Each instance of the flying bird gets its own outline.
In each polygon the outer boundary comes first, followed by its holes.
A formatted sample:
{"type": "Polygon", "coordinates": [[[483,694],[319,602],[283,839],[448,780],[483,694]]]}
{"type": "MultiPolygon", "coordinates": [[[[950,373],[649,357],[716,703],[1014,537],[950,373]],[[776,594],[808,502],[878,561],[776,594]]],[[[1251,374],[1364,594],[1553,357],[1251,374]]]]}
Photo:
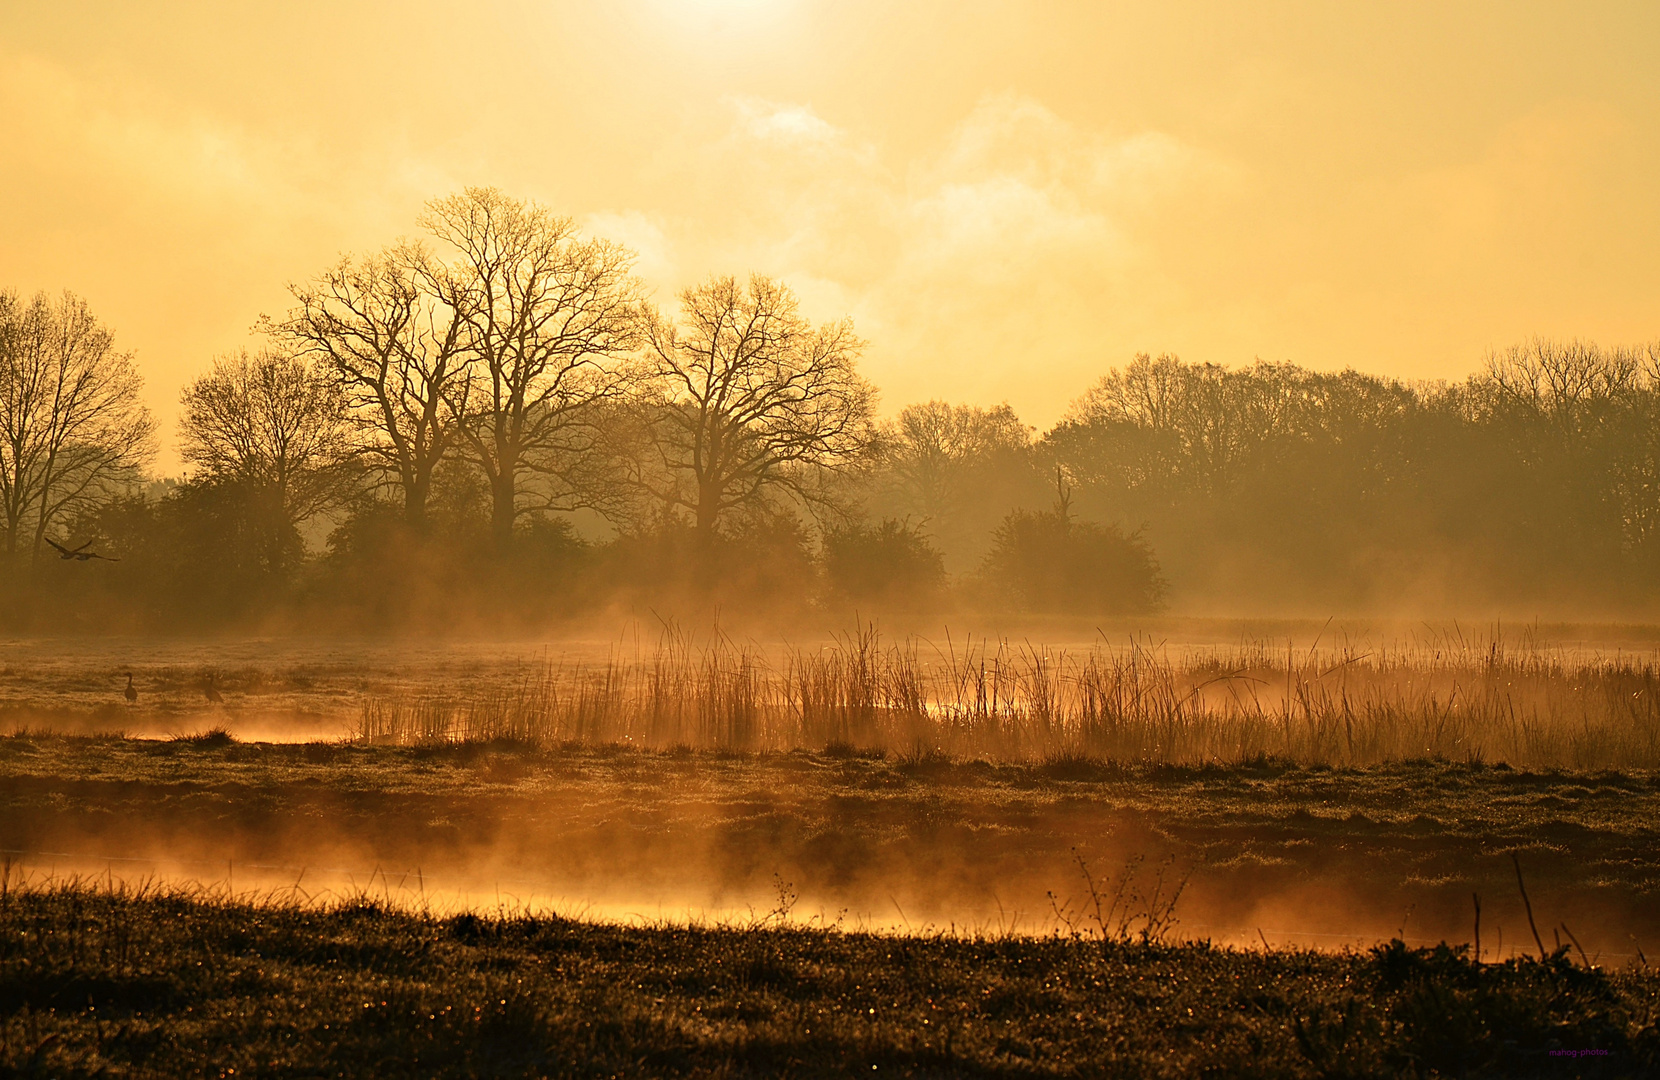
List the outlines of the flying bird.
{"type": "Polygon", "coordinates": [[[133,677],[130,671],[127,675],[127,683],[124,692],[124,696],[130,705],[136,705],[138,698],[138,692],[133,684],[133,677]]]}
{"type": "Polygon", "coordinates": [[[46,542],[60,553],[60,558],[65,560],[88,561],[92,559],[99,559],[107,561],[120,561],[120,558],[105,556],[96,552],[86,550],[94,541],[89,540],[73,550],[67,548],[48,537],[46,542]]]}

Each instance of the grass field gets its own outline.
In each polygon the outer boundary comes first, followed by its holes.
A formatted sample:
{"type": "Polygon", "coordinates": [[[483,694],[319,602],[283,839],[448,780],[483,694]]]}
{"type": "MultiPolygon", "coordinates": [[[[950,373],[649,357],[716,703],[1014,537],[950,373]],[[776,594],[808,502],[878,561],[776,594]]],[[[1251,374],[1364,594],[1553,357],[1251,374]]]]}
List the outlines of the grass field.
{"type": "Polygon", "coordinates": [[[1171,764],[1230,763],[1267,756],[1308,764],[1352,766],[1428,757],[1538,768],[1660,768],[1660,655],[1647,628],[1576,628],[1577,638],[1550,644],[1537,631],[1469,633],[1453,624],[1390,637],[1375,628],[1285,624],[1285,637],[1265,635],[1270,627],[1187,620],[1157,640],[1144,629],[1054,646],[973,636],[887,640],[873,627],[800,643],[739,641],[717,632],[696,636],[667,627],[647,641],[639,635],[553,644],[240,642],[0,642],[0,725],[19,730],[166,736],[220,726],[245,739],[359,738],[407,745],[489,741],[757,751],[817,750],[832,745],[1018,763],[1069,756],[1171,764]],[[122,697],[127,674],[139,696],[135,705],[122,697]]]}
{"type": "Polygon", "coordinates": [[[1241,761],[1271,755],[1306,764],[1357,765],[1429,757],[1553,767],[1660,767],[1660,667],[1651,659],[1462,638],[1398,645],[1280,645],[1257,639],[1235,647],[1159,649],[1133,639],[1118,647],[1102,642],[1075,651],[1002,641],[884,643],[873,627],[811,648],[761,649],[720,638],[701,644],[670,634],[648,655],[586,663],[551,662],[512,685],[466,694],[444,690],[365,697],[357,734],[366,741],[426,745],[503,739],[541,745],[563,742],[772,751],[844,746],[1015,762],[1072,757],[1183,764],[1241,761]]]}
{"type": "Polygon", "coordinates": [[[1657,987],[1648,958],[1660,940],[1660,769],[1651,761],[1659,680],[1642,654],[1469,643],[1383,649],[1342,646],[1031,649],[999,646],[929,658],[910,645],[850,636],[807,649],[675,644],[625,659],[597,648],[569,660],[486,648],[295,652],[159,647],[138,670],[139,706],[109,705],[121,672],[102,654],[9,649],[0,692],[16,733],[0,738],[2,1065],[42,1075],[427,1074],[838,1075],[850,1070],[925,1075],[1642,1075],[1654,1066],[1657,987]],[[61,734],[104,726],[165,736],[61,734]]]}
{"type": "Polygon", "coordinates": [[[545,917],[408,914],[365,899],[320,907],[238,902],[164,890],[112,894],[94,887],[32,887],[0,898],[0,1068],[24,1076],[1116,1076],[1120,1077],[1645,1076],[1660,1068],[1660,979],[1650,973],[1586,971],[1564,953],[1477,966],[1460,949],[1410,949],[1397,942],[1364,953],[1252,952],[1207,946],[1105,942],[1071,937],[889,936],[773,925],[745,927],[615,926],[545,917]]]}

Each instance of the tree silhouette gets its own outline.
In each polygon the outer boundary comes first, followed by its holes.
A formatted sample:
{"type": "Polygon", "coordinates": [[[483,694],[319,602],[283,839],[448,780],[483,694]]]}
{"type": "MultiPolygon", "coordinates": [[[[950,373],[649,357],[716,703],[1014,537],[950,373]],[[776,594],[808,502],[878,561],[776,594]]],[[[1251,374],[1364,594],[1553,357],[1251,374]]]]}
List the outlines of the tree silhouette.
{"type": "Polygon", "coordinates": [[[949,552],[959,569],[969,570],[982,556],[995,526],[1013,506],[1042,506],[1046,498],[1042,474],[1033,467],[1032,432],[1006,404],[990,409],[935,401],[905,407],[897,417],[883,425],[864,506],[876,517],[915,518],[949,552]]]}
{"type": "Polygon", "coordinates": [[[25,304],[13,293],[0,291],[0,526],[8,559],[25,547],[38,560],[52,526],[135,483],[153,451],[154,424],[138,398],[142,383],[129,354],[116,351],[112,333],[99,323],[84,300],[66,292],[54,303],[41,293],[25,304]]]}
{"type": "Polygon", "coordinates": [[[854,368],[862,344],[846,320],[815,328],[799,313],[796,298],[786,285],[755,275],[744,288],[729,276],[683,291],[678,322],[656,315],[646,326],[646,358],[652,445],[638,462],[632,478],[668,505],[690,512],[699,536],[707,540],[731,511],[759,509],[776,496],[790,497],[812,508],[835,506],[837,500],[826,481],[858,458],[872,443],[873,390],[854,368]]]}
{"type": "Polygon", "coordinates": [[[466,375],[468,325],[461,312],[444,299],[452,290],[435,286],[449,272],[418,245],[404,244],[358,263],[345,259],[307,284],[290,286],[298,305],[281,323],[267,325],[270,332],[302,352],[323,360],[339,381],[357,434],[356,448],[363,460],[401,492],[406,525],[424,530],[434,471],[459,436],[450,397],[466,375]]]}
{"type": "Polygon", "coordinates": [[[202,471],[201,480],[237,490],[258,534],[266,569],[277,574],[287,569],[301,552],[297,530],[308,520],[340,503],[349,489],[345,466],[348,456],[344,402],[333,378],[297,357],[272,350],[242,354],[217,359],[210,372],[191,383],[182,394],[181,456],[202,471]]]}
{"type": "Polygon", "coordinates": [[[490,485],[492,533],[499,547],[508,545],[517,516],[532,509],[572,509],[589,501],[586,486],[575,481],[582,461],[594,451],[597,406],[624,394],[622,359],[639,341],[641,312],[638,283],[630,276],[631,252],[609,241],[580,239],[570,219],[555,217],[533,203],[513,200],[493,189],[469,188],[460,195],[430,202],[422,222],[453,258],[447,272],[428,278],[443,301],[463,318],[468,362],[448,392],[462,440],[490,485]],[[523,481],[527,472],[539,481],[532,487],[523,481]]]}
{"type": "Polygon", "coordinates": [[[1113,615],[1145,613],[1159,608],[1167,587],[1151,549],[1139,535],[1125,535],[1117,526],[1077,520],[1071,510],[1071,490],[1062,471],[1056,473],[1058,497],[1053,511],[1014,511],[994,530],[993,543],[982,568],[982,576],[993,588],[1026,609],[1038,612],[1113,615]]]}

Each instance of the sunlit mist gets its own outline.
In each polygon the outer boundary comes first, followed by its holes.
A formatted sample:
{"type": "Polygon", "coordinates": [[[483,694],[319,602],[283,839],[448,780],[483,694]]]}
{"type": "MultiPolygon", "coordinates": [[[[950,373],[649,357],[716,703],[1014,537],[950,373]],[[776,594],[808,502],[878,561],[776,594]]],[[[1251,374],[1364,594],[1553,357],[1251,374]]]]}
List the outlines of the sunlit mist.
{"type": "Polygon", "coordinates": [[[1660,299],[1660,3],[1145,0],[291,0],[0,0],[0,1076],[1660,1076],[1660,299]]]}
{"type": "Polygon", "coordinates": [[[1660,204],[1652,196],[1660,149],[1660,17],[1649,4],[1338,8],[1317,4],[835,4],[813,0],[632,0],[606,5],[498,0],[465,9],[433,4],[288,5],[266,11],[201,4],[9,5],[0,18],[0,198],[6,206],[0,248],[8,288],[82,293],[144,362],[151,407],[170,424],[182,383],[285,301],[283,283],[407,232],[422,201],[475,184],[538,200],[639,252],[638,270],[662,299],[711,273],[767,272],[790,283],[816,318],[850,314],[871,345],[866,364],[889,409],[942,392],[975,405],[1008,401],[1027,422],[1046,426],[1105,369],[1143,351],[1231,365],[1262,359],[1414,377],[1461,377],[1490,349],[1537,334],[1624,342],[1652,338],[1660,308],[1660,204]]]}

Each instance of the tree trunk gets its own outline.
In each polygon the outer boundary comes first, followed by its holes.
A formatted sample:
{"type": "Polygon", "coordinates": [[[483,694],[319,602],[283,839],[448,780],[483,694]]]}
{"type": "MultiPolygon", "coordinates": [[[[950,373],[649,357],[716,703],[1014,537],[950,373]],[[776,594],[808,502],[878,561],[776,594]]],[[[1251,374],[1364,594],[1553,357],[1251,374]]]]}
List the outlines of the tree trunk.
{"type": "Polygon", "coordinates": [[[491,478],[492,500],[492,535],[498,551],[507,551],[511,543],[516,514],[514,477],[511,471],[503,470],[501,474],[491,478]]]}
{"type": "Polygon", "coordinates": [[[287,569],[286,535],[288,523],[284,510],[284,493],[280,487],[274,491],[256,492],[256,506],[265,536],[267,568],[272,577],[282,578],[287,569]]]}
{"type": "Polygon", "coordinates": [[[427,512],[427,504],[430,492],[430,476],[418,478],[404,487],[405,501],[404,515],[405,523],[413,532],[419,534],[425,531],[427,512]]]}
{"type": "Polygon", "coordinates": [[[48,454],[45,469],[40,481],[39,506],[36,525],[30,552],[31,563],[36,565],[40,562],[48,521],[56,455],[55,451],[48,454]]]}
{"type": "Polygon", "coordinates": [[[700,542],[706,546],[712,541],[718,517],[719,501],[719,490],[713,484],[699,484],[698,501],[696,515],[696,528],[700,542]]]}

